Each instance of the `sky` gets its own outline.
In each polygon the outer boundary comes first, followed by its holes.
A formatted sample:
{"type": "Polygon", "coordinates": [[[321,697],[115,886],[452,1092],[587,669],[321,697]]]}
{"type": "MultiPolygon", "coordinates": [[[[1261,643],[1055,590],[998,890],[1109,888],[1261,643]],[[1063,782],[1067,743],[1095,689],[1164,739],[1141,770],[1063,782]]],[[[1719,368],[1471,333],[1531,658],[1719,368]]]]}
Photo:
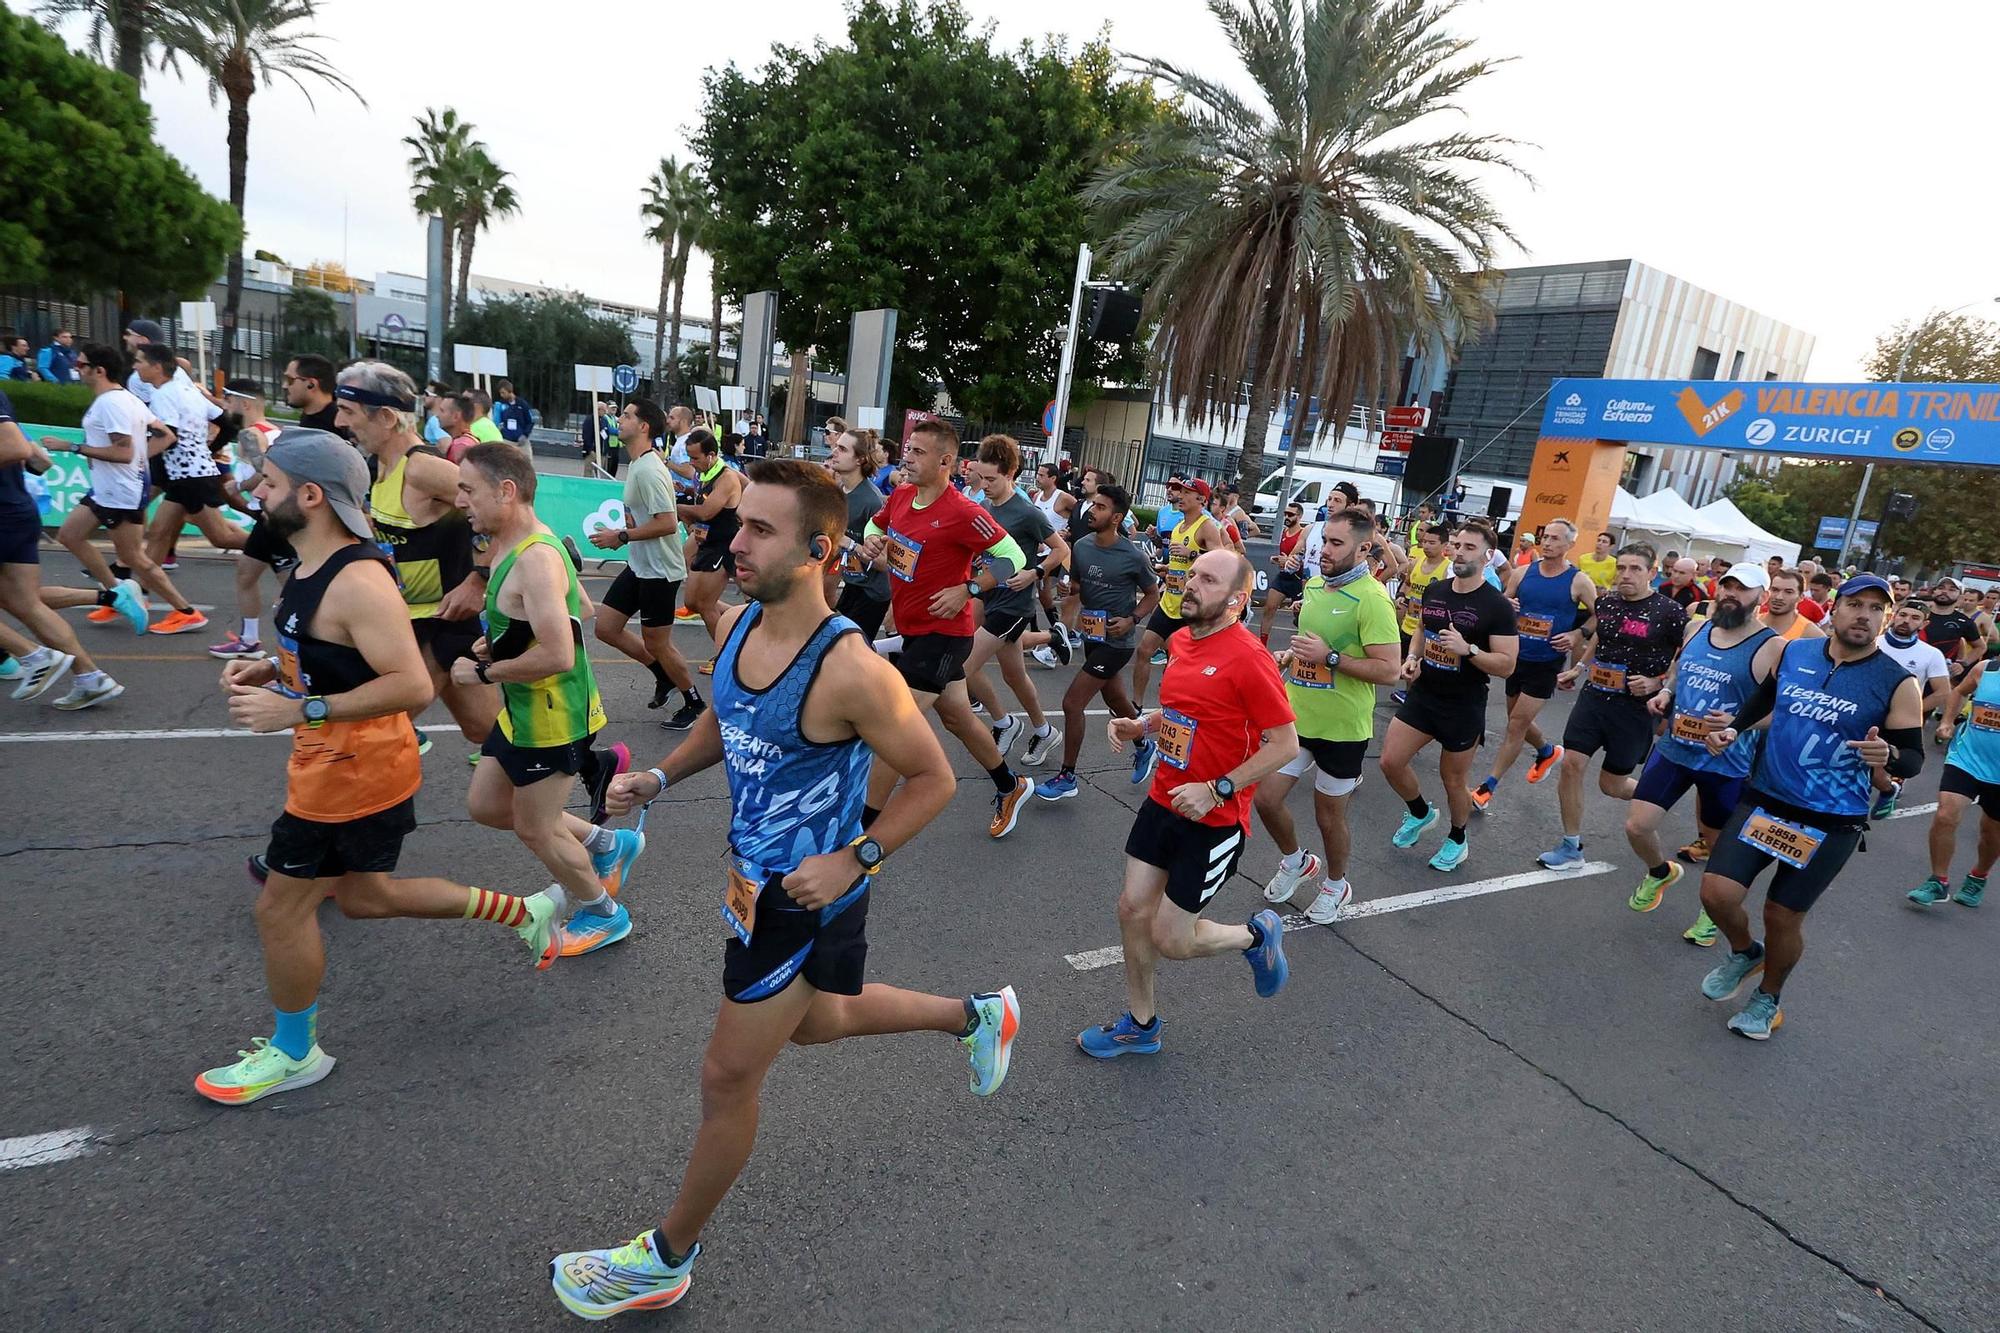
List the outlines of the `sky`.
{"type": "MultiPolygon", "coordinates": [[[[1462,127],[1526,141],[1517,158],[1535,182],[1496,177],[1491,188],[1521,243],[1502,263],[1554,263],[1634,257],[1816,335],[1813,379],[1856,379],[1878,333],[1931,311],[2000,298],[1990,219],[2000,213],[2000,178],[1986,162],[2000,7],[1985,0],[1903,0],[1894,11],[1829,0],[1468,0],[1447,22],[1488,58],[1511,58],[1466,95],[1462,127]]],[[[726,6],[607,0],[573,8],[511,0],[448,8],[437,0],[319,0],[326,53],[367,100],[315,88],[312,104],[282,80],[253,99],[245,248],[267,248],[295,264],[332,258],[359,275],[421,271],[424,233],[410,203],[402,137],[425,107],[455,106],[514,177],[524,210],[480,238],[475,270],[649,306],[659,290],[659,251],[643,240],[637,211],[641,186],[663,154],[689,160],[686,139],[699,114],[701,71],[732,62],[754,70],[776,42],[838,41],[846,22],[838,0],[735,0],[726,6]]],[[[1166,58],[1248,89],[1204,4],[1194,0],[965,0],[1008,43],[1060,33],[1077,45],[1107,28],[1117,51],[1166,58]]],[[[225,119],[200,85],[153,73],[146,86],[161,141],[215,194],[226,195],[225,119]]],[[[707,267],[697,258],[686,308],[707,312],[707,267]]]]}

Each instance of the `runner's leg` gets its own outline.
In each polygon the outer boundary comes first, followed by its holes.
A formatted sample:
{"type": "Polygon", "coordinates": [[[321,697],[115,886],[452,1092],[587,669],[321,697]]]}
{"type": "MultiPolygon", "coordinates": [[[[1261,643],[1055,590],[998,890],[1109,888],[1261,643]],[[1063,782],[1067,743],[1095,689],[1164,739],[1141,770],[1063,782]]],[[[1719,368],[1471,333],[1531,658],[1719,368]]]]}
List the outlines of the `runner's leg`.
{"type": "Polygon", "coordinates": [[[1324,878],[1336,885],[1346,878],[1350,860],[1352,838],[1347,816],[1347,807],[1352,795],[1332,796],[1314,789],[1315,816],[1323,841],[1325,861],[1324,878]]]}
{"type": "MultiPolygon", "coordinates": [[[[1928,834],[1928,845],[1931,874],[1940,881],[1948,883],[1951,863],[1964,812],[1970,803],[1970,798],[1954,792],[1941,791],[1928,834]]],[[[1986,829],[1982,823],[1981,836],[1983,842],[1986,829]]]]}
{"type": "Polygon", "coordinates": [[[1125,864],[1125,881],[1117,906],[1123,951],[1123,970],[1130,1014],[1142,1027],[1156,1018],[1154,980],[1158,957],[1153,941],[1155,915],[1166,905],[1164,894],[1167,876],[1166,869],[1149,865],[1128,855],[1125,864]]]}
{"type": "Polygon", "coordinates": [[[112,544],[119,561],[131,569],[134,579],[148,591],[162,598],[174,611],[186,613],[193,610],[192,604],[179,590],[146,549],[139,526],[135,524],[119,524],[111,529],[112,544]]]}
{"type": "Polygon", "coordinates": [[[1666,861],[1657,833],[1667,810],[1655,803],[1634,801],[1629,805],[1625,831],[1629,843],[1642,864],[1649,869],[1666,861]]]}
{"type": "Polygon", "coordinates": [[[1037,689],[1026,671],[1022,642],[1003,642],[997,652],[1001,673],[1007,684],[1027,714],[1028,727],[1031,732],[1038,732],[1047,726],[1047,719],[1040,704],[1037,689]]]}
{"type": "Polygon", "coordinates": [[[90,539],[101,526],[98,517],[87,505],[80,503],[73,507],[58,529],[58,542],[77,559],[87,574],[108,590],[117,584],[108,562],[90,539]]]}
{"type": "Polygon", "coordinates": [[[1254,801],[1256,813],[1281,855],[1288,858],[1299,851],[1295,824],[1285,802],[1299,779],[1282,773],[1273,773],[1258,784],[1254,801]]]}
{"type": "Polygon", "coordinates": [[[1765,939],[1764,972],[1759,988],[1772,995],[1780,994],[1790,971],[1794,969],[1803,954],[1803,925],[1806,915],[1767,899],[1764,909],[1765,939]]]}
{"type": "Polygon", "coordinates": [[[1731,950],[1738,953],[1747,952],[1752,944],[1748,915],[1743,906],[1749,890],[1747,886],[1712,873],[1703,876],[1700,894],[1704,910],[1728,940],[1731,950]]]}
{"type": "Polygon", "coordinates": [[[72,670],[78,674],[98,670],[72,628],[44,599],[45,591],[72,594],[78,599],[70,605],[96,605],[96,593],[79,590],[40,588],[40,565],[0,563],[0,609],[20,622],[40,645],[76,658],[72,670]]]}
{"type": "Polygon", "coordinates": [[[790,1039],[797,1045],[821,1044],[852,1037],[930,1031],[960,1036],[968,1026],[964,999],[938,996],[878,983],[866,983],[858,996],[815,991],[816,999],[790,1039]]]}
{"type": "Polygon", "coordinates": [[[1062,703],[1065,726],[1062,765],[1062,771],[1073,772],[1081,753],[1087,708],[1091,700],[1103,694],[1116,715],[1130,715],[1116,713],[1117,706],[1110,701],[1111,686],[1116,685],[1119,693],[1123,694],[1123,682],[1117,675],[1103,680],[1080,668],[1065,691],[1062,703]]]}
{"type": "Polygon", "coordinates": [[[1413,767],[1413,758],[1434,739],[1399,719],[1392,719],[1384,738],[1379,764],[1388,785],[1405,803],[1423,799],[1420,784],[1413,767]]]}
{"type": "Polygon", "coordinates": [[[1477,746],[1460,751],[1440,751],[1440,776],[1444,783],[1446,802],[1451,828],[1454,833],[1465,828],[1471,816],[1472,802],[1468,783],[1477,754],[1477,746]]]}

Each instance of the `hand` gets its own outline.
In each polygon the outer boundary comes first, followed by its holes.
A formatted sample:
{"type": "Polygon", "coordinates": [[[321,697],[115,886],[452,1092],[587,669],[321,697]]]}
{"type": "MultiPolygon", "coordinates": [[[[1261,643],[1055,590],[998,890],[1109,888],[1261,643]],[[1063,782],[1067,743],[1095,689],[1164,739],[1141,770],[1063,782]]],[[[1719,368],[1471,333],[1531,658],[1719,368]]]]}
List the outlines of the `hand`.
{"type": "Polygon", "coordinates": [[[1552,636],[1549,641],[1552,648],[1566,656],[1573,651],[1579,642],[1579,635],[1573,630],[1552,636]]]}
{"type": "Polygon", "coordinates": [[[477,673],[479,668],[483,664],[481,659],[470,657],[458,657],[450,666],[449,675],[452,682],[459,685],[477,685],[482,684],[477,673]]]}
{"type": "Polygon", "coordinates": [[[1889,762],[1893,747],[1880,736],[1879,727],[1871,727],[1863,739],[1846,742],[1847,747],[1855,752],[1858,758],[1869,767],[1880,768],[1889,762]]]}
{"type": "Polygon", "coordinates": [[[781,881],[781,887],[800,907],[816,910],[826,907],[855,885],[863,874],[859,862],[851,848],[844,847],[835,851],[808,857],[781,881]]]}
{"type": "Polygon", "coordinates": [[[1512,608],[1518,613],[1520,609],[1520,602],[1518,597],[1509,597],[1507,600],[1512,608]]]}
{"type": "Polygon", "coordinates": [[[932,599],[929,606],[930,614],[939,619],[948,620],[956,616],[963,610],[970,598],[963,583],[950,586],[937,593],[932,599]]]}
{"type": "Polygon", "coordinates": [[[1436,635],[1436,641],[1447,650],[1459,656],[1469,655],[1473,650],[1469,644],[1455,626],[1448,626],[1436,635]]]}
{"type": "Polygon", "coordinates": [[[1718,730],[1712,731],[1706,736],[1706,745],[1712,754],[1721,755],[1739,736],[1735,727],[1726,726],[1718,730]]]}
{"type": "Polygon", "coordinates": [[[1646,707],[1650,713],[1658,717],[1664,717],[1668,712],[1672,696],[1664,689],[1654,693],[1647,701],[1646,707]]]}
{"type": "Polygon", "coordinates": [[[1406,682],[1414,682],[1418,677],[1420,669],[1419,658],[1406,658],[1399,673],[1400,678],[1406,682]]]}
{"type": "Polygon", "coordinates": [[[591,545],[600,549],[617,549],[620,545],[619,534],[621,530],[613,528],[600,528],[590,534],[588,539],[591,545]]]}
{"type": "Polygon", "coordinates": [[[860,545],[860,552],[863,560],[871,564],[881,557],[886,547],[886,536],[877,534],[868,536],[860,545]]]}
{"type": "Polygon", "coordinates": [[[1170,802],[1175,812],[1189,819],[1198,820],[1214,810],[1219,803],[1211,786],[1205,782],[1191,782],[1174,787],[1170,793],[1170,802]]]}
{"type": "Polygon", "coordinates": [[[302,701],[258,686],[231,684],[226,687],[230,696],[228,706],[232,722],[257,733],[270,733],[301,725],[305,722],[302,701]]]}
{"type": "Polygon", "coordinates": [[[1950,741],[1955,733],[1955,719],[1949,715],[1942,718],[1936,726],[1934,734],[1936,742],[1942,744],[1950,741]]]}
{"type": "Polygon", "coordinates": [[[439,604],[436,614],[438,618],[450,621],[459,621],[476,618],[483,608],[485,600],[485,586],[476,573],[472,574],[449,592],[439,604]]]}
{"type": "Polygon", "coordinates": [[[1030,567],[1016,572],[1006,582],[1004,586],[1008,589],[1014,591],[1021,591],[1033,586],[1037,578],[1034,568],[1030,567]]]}
{"type": "Polygon", "coordinates": [[[606,809],[612,816],[624,816],[658,796],[661,790],[658,780],[649,772],[627,772],[613,778],[606,795],[606,809]]]}
{"type": "Polygon", "coordinates": [[[226,691],[236,685],[259,687],[276,679],[278,672],[277,665],[269,659],[234,659],[225,664],[221,676],[221,684],[226,691]]]}
{"type": "Polygon", "coordinates": [[[1557,679],[1558,688],[1565,690],[1575,689],[1584,669],[1580,666],[1569,668],[1559,673],[1557,679]]]}
{"type": "Polygon", "coordinates": [[[1289,652],[1294,659],[1308,665],[1315,666],[1324,664],[1329,660],[1330,650],[1325,641],[1318,636],[1308,632],[1302,632],[1294,635],[1290,643],[1289,652]]]}
{"type": "Polygon", "coordinates": [[[1636,696],[1643,697],[1657,692],[1663,683],[1663,678],[1634,675],[1628,675],[1626,687],[1628,693],[1636,696]]]}
{"type": "Polygon", "coordinates": [[[1110,617],[1106,623],[1106,631],[1108,636],[1114,638],[1122,638],[1130,634],[1136,625],[1135,617],[1129,616],[1110,617]]]}
{"type": "Polygon", "coordinates": [[[1142,740],[1146,733],[1144,718],[1125,718],[1113,717],[1107,723],[1107,740],[1114,753],[1122,753],[1126,742],[1142,740]]]}
{"type": "Polygon", "coordinates": [[[39,438],[38,444],[50,453],[67,452],[73,452],[77,448],[72,443],[59,437],[51,436],[44,436],[39,438]]]}

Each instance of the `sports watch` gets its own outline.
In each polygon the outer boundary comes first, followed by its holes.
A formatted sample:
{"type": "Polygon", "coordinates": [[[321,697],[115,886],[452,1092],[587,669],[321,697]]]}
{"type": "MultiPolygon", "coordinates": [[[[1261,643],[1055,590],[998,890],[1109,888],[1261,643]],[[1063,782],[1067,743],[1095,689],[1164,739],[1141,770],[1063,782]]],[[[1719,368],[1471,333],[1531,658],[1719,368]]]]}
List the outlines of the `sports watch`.
{"type": "Polygon", "coordinates": [[[1226,774],[1213,780],[1212,786],[1218,800],[1225,801],[1233,797],[1236,792],[1236,785],[1226,774]]]}
{"type": "Polygon", "coordinates": [[[304,699],[302,706],[303,717],[307,726],[315,728],[323,726],[329,718],[329,707],[323,696],[309,696],[304,699]]]}
{"type": "Polygon", "coordinates": [[[873,838],[864,836],[852,845],[856,858],[864,872],[871,875],[880,869],[886,858],[886,854],[880,843],[873,838]]]}
{"type": "Polygon", "coordinates": [[[964,585],[969,597],[978,597],[982,590],[976,579],[971,579],[964,585]]]}

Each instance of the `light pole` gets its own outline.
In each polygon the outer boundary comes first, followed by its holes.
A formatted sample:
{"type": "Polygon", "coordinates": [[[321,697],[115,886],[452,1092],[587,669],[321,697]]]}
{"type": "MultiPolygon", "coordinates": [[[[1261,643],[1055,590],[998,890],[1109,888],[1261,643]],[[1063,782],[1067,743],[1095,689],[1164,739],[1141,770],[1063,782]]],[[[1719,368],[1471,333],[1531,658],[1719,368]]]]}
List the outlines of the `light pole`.
{"type": "MultiPolygon", "coordinates": [[[[1987,301],[2000,303],[2000,296],[1970,302],[1948,311],[1929,313],[1905,338],[1892,378],[1892,382],[1901,383],[1912,351],[1918,341],[1929,328],[1937,322],[1987,301]]],[[[1871,461],[1864,467],[1864,474],[1853,505],[1835,564],[1836,570],[1843,567],[1849,550],[1857,535],[1859,516],[1872,481],[1874,465],[1871,461]]]]}

